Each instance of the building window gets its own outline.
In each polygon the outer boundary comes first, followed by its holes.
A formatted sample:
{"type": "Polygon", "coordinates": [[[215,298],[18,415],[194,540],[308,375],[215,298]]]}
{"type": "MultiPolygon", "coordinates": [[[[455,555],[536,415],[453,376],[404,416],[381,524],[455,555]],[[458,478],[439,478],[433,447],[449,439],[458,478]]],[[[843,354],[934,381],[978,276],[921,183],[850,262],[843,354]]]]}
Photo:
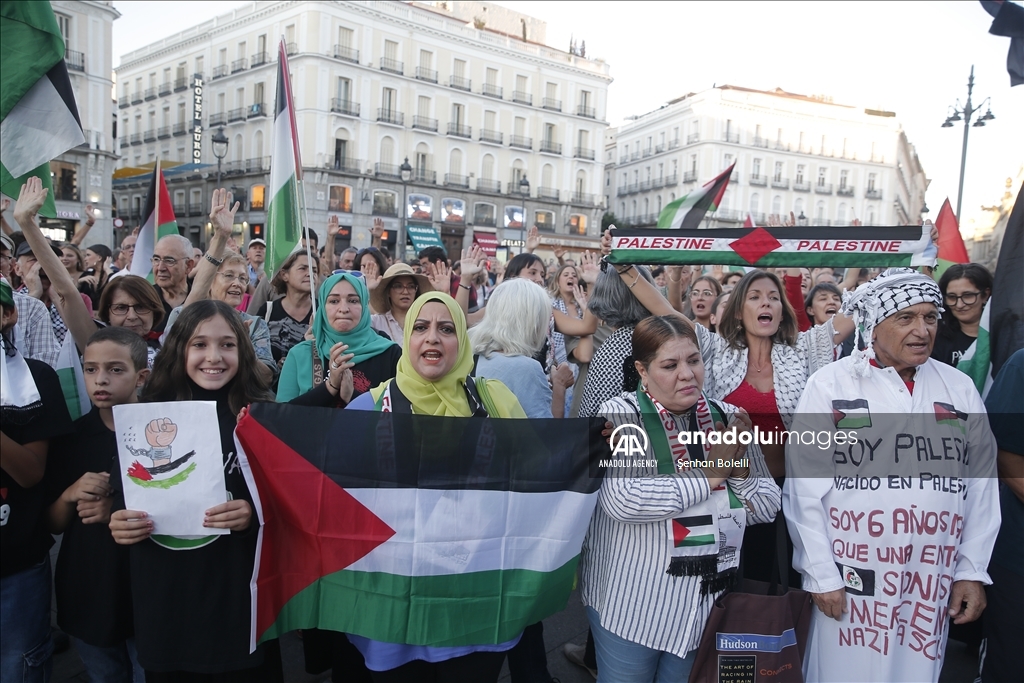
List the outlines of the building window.
{"type": "Polygon", "coordinates": [[[251,210],[263,210],[265,206],[265,191],[266,189],[264,185],[253,185],[250,190],[250,206],[251,210]]]}
{"type": "Polygon", "coordinates": [[[750,198],[750,202],[749,207],[750,213],[754,214],[759,213],[760,205],[760,195],[757,193],[753,193],[750,198]]]}
{"type": "Polygon", "coordinates": [[[474,215],[473,224],[477,226],[490,227],[496,227],[496,205],[488,203],[478,202],[474,204],[474,215]]]}
{"type": "Polygon", "coordinates": [[[842,170],[840,173],[840,178],[839,185],[841,189],[845,189],[847,187],[849,178],[849,170],[842,170]]]}
{"type": "Polygon", "coordinates": [[[804,184],[805,165],[801,164],[797,164],[796,169],[795,184],[804,184]]]}
{"type": "Polygon", "coordinates": [[[79,191],[77,181],[77,165],[71,163],[56,161],[50,161],[50,169],[54,195],[54,199],[68,201],[79,201],[79,191]]]}
{"type": "Polygon", "coordinates": [[[776,182],[780,182],[782,178],[783,170],[783,162],[777,161],[774,165],[774,173],[773,180],[776,182]]]}
{"type": "Polygon", "coordinates": [[[397,206],[397,194],[391,191],[379,190],[374,190],[373,195],[372,214],[378,216],[398,217],[397,206]]]}
{"type": "Polygon", "coordinates": [[[334,212],[350,213],[352,210],[352,188],[347,185],[329,185],[328,191],[329,197],[328,212],[334,212]]]}
{"type": "Polygon", "coordinates": [[[542,210],[535,211],[534,224],[540,231],[554,232],[554,213],[550,211],[542,210]]]}
{"type": "Polygon", "coordinates": [[[587,235],[587,217],[582,214],[571,214],[569,218],[569,233],[577,235],[587,235]]]}
{"type": "Polygon", "coordinates": [[[877,173],[869,173],[867,180],[867,191],[873,192],[876,188],[877,173]]]}
{"type": "Polygon", "coordinates": [[[382,92],[382,108],[389,114],[393,113],[397,108],[397,90],[390,88],[384,88],[382,92]]]}
{"type": "Polygon", "coordinates": [[[819,168],[818,171],[817,185],[820,187],[824,186],[826,182],[827,168],[819,168]]]}

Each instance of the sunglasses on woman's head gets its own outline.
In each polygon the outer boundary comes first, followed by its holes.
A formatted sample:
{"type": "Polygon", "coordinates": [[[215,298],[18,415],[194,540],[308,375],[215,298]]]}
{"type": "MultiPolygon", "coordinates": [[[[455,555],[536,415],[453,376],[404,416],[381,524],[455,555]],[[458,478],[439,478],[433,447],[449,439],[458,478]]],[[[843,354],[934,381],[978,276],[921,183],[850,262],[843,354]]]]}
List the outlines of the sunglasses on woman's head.
{"type": "Polygon", "coordinates": [[[365,279],[364,274],[360,271],[352,270],[338,269],[333,271],[334,275],[340,274],[344,275],[345,274],[353,276],[361,279],[365,279]]]}

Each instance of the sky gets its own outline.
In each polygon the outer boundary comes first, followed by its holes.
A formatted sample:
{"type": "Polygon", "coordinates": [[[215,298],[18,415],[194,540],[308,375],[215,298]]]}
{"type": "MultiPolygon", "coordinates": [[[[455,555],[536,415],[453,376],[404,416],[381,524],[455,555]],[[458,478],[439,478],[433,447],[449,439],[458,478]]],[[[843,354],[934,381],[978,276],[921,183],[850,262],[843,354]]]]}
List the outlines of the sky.
{"type": "MultiPolygon", "coordinates": [[[[963,203],[962,232],[971,234],[971,220],[982,220],[981,205],[995,205],[1003,195],[1006,177],[1015,177],[1024,162],[1024,84],[1011,89],[1005,63],[1010,39],[987,34],[992,20],[979,3],[967,0],[944,2],[737,2],[564,2],[553,0],[503,1],[496,3],[547,21],[547,44],[565,51],[571,38],[586,41],[587,55],[608,61],[614,80],[609,89],[608,121],[616,126],[628,116],[652,111],[677,96],[725,84],[768,90],[778,87],[793,93],[831,95],[836,103],[895,111],[931,182],[925,199],[934,220],[946,196],[955,210],[963,137],[962,122],[948,129],[940,128],[952,104],[966,102],[968,74],[974,64],[974,107],[988,96],[996,119],[970,131],[963,203]]],[[[114,3],[122,16],[114,24],[114,64],[119,64],[121,55],[246,3],[237,2],[137,1],[114,3]]]]}

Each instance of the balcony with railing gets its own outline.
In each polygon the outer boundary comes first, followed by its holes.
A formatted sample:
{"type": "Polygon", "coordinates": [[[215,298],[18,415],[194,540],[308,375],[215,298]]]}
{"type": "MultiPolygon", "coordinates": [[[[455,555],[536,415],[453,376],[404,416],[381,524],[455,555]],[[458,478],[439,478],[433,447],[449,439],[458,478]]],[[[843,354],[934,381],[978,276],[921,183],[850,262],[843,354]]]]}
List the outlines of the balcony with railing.
{"type": "Polygon", "coordinates": [[[624,154],[619,157],[619,164],[624,164],[628,162],[629,158],[628,154],[624,154]]]}
{"type": "Polygon", "coordinates": [[[581,104],[577,108],[577,115],[581,117],[596,119],[596,109],[592,107],[581,104]]]}
{"type": "Polygon", "coordinates": [[[129,142],[129,140],[128,136],[121,136],[119,139],[119,147],[124,147],[128,146],[129,142]]]}
{"type": "Polygon", "coordinates": [[[253,54],[251,58],[251,67],[255,68],[264,64],[268,63],[269,59],[268,51],[262,51],[253,54]]]}
{"type": "Polygon", "coordinates": [[[815,186],[814,190],[816,194],[831,195],[833,191],[833,185],[830,183],[826,183],[820,182],[815,186]]]}
{"type": "Polygon", "coordinates": [[[528,137],[517,135],[510,135],[510,147],[513,147],[523,149],[532,150],[532,137],[528,137]]]}
{"type": "Polygon", "coordinates": [[[332,98],[330,106],[331,108],[331,112],[347,116],[358,117],[360,116],[360,104],[350,100],[339,98],[332,98]]]}
{"type": "Polygon", "coordinates": [[[677,138],[670,141],[669,140],[668,147],[669,149],[673,149],[678,148],[681,144],[681,139],[677,138]]]}
{"type": "Polygon", "coordinates": [[[121,109],[125,108],[129,106],[129,96],[125,95],[126,96],[121,96],[118,100],[118,105],[121,109]]]}
{"type": "Polygon", "coordinates": [[[471,79],[460,76],[451,75],[449,82],[450,87],[456,89],[468,92],[471,92],[471,79]]]}
{"type": "Polygon", "coordinates": [[[542,108],[553,111],[560,112],[562,111],[562,101],[557,99],[549,98],[546,97],[542,99],[542,108]]]}
{"type": "Polygon", "coordinates": [[[362,173],[363,166],[361,160],[348,157],[329,157],[326,166],[331,169],[348,173],[362,173]]]}
{"type": "Polygon", "coordinates": [[[181,77],[175,79],[173,87],[174,92],[179,92],[188,89],[190,84],[190,78],[186,77],[181,77]]]}
{"type": "Polygon", "coordinates": [[[852,197],[855,195],[855,187],[848,185],[840,185],[837,189],[837,195],[841,196],[845,196],[852,197]]]}
{"type": "Polygon", "coordinates": [[[664,177],[664,186],[669,187],[674,186],[678,184],[678,173],[672,173],[664,177]]]}
{"type": "Polygon", "coordinates": [[[739,143],[740,139],[739,134],[728,132],[723,135],[723,141],[730,143],[739,143]]]}
{"type": "Polygon", "coordinates": [[[697,171],[687,171],[683,173],[683,183],[689,183],[696,182],[697,178],[697,171]]]}
{"type": "Polygon", "coordinates": [[[85,72],[84,63],[84,54],[81,52],[65,49],[65,59],[66,65],[69,70],[80,71],[85,72]]]}
{"type": "Polygon", "coordinates": [[[650,181],[650,189],[661,189],[664,185],[664,177],[658,177],[660,178],[655,178],[650,181]]]}
{"type": "Polygon", "coordinates": [[[581,192],[573,192],[571,195],[571,203],[574,204],[592,206],[596,203],[594,194],[581,192]]]}
{"type": "Polygon", "coordinates": [[[738,222],[746,219],[746,214],[738,210],[726,209],[720,209],[711,214],[712,217],[720,221],[734,222],[738,222]]]}
{"type": "Polygon", "coordinates": [[[157,131],[157,139],[166,139],[171,137],[171,126],[160,126],[157,131]]]}
{"type": "Polygon", "coordinates": [[[404,74],[404,63],[398,60],[382,57],[380,59],[379,66],[380,70],[401,75],[404,74]]]}
{"type": "Polygon", "coordinates": [[[400,126],[404,125],[404,114],[391,109],[383,108],[378,108],[377,113],[377,121],[380,122],[400,126]]]}
{"type": "Polygon", "coordinates": [[[158,95],[163,96],[171,94],[173,89],[171,82],[163,82],[158,87],[158,95]]]}
{"type": "Polygon", "coordinates": [[[214,67],[212,74],[211,80],[216,79],[227,76],[229,72],[229,66],[225,64],[214,67]]]}
{"type": "Polygon", "coordinates": [[[233,122],[242,121],[246,119],[246,107],[240,107],[229,110],[227,118],[229,123],[233,122]]]}
{"type": "Polygon", "coordinates": [[[633,152],[630,155],[630,161],[632,161],[640,159],[640,153],[638,150],[633,152]]]}
{"type": "Polygon", "coordinates": [[[512,98],[513,102],[522,104],[532,106],[533,98],[532,94],[522,91],[515,90],[517,91],[513,91],[512,98]]]}
{"type": "Polygon", "coordinates": [[[664,152],[666,149],[666,144],[664,143],[660,143],[655,146],[655,153],[658,154],[664,152]]]}
{"type": "Polygon", "coordinates": [[[558,155],[562,155],[562,144],[551,140],[542,140],[540,143],[540,152],[545,153],[558,155]]]}
{"type": "Polygon", "coordinates": [[[444,177],[444,186],[457,187],[468,189],[469,187],[469,178],[466,176],[456,174],[446,173],[444,177]]]}
{"type": "Polygon", "coordinates": [[[183,202],[174,202],[172,205],[175,216],[182,216],[186,215],[186,210],[187,204],[183,202]]]}
{"type": "Polygon", "coordinates": [[[152,142],[156,140],[156,129],[149,129],[144,132],[143,138],[144,142],[152,142]]]}
{"type": "Polygon", "coordinates": [[[540,199],[545,199],[555,201],[559,200],[560,193],[558,189],[549,187],[539,186],[537,189],[537,197],[540,199]]]}
{"type": "Polygon", "coordinates": [[[639,183],[632,183],[627,186],[627,194],[636,194],[639,190],[639,183]]]}
{"type": "Polygon", "coordinates": [[[157,98],[157,89],[154,87],[145,88],[144,97],[145,101],[150,101],[157,98]]]}
{"type": "Polygon", "coordinates": [[[438,123],[437,119],[424,116],[414,115],[412,118],[412,128],[436,133],[438,130],[438,123]]]}
{"type": "Polygon", "coordinates": [[[650,190],[652,186],[652,182],[649,178],[648,180],[640,181],[639,184],[639,188],[638,188],[640,192],[644,192],[650,190]]]}
{"type": "Polygon", "coordinates": [[[700,133],[691,133],[687,138],[687,144],[693,144],[700,141],[700,133]]]}
{"type": "Polygon", "coordinates": [[[292,56],[298,54],[299,50],[297,43],[293,42],[287,42],[286,45],[286,52],[287,56],[292,56]]]}
{"type": "Polygon", "coordinates": [[[880,189],[872,188],[868,188],[865,192],[865,199],[871,199],[882,200],[882,192],[880,189]]]}
{"type": "Polygon", "coordinates": [[[246,70],[248,67],[248,59],[244,57],[233,61],[231,65],[231,73],[234,73],[246,70]]]}
{"type": "Polygon", "coordinates": [[[799,192],[811,192],[811,184],[809,183],[798,180],[794,181],[792,189],[799,192]]]}
{"type": "Polygon", "coordinates": [[[471,139],[472,135],[472,127],[453,122],[450,122],[448,126],[448,135],[463,138],[471,139]]]}
{"type": "Polygon", "coordinates": [[[140,90],[132,93],[131,96],[131,105],[139,104],[143,102],[143,92],[140,90]]]}
{"type": "Polygon", "coordinates": [[[250,158],[245,160],[245,169],[247,173],[257,173],[270,171],[270,156],[265,157],[250,158]]]}
{"type": "Polygon", "coordinates": [[[413,182],[431,184],[436,184],[437,176],[437,172],[423,168],[415,168],[411,177],[413,182]]]}
{"type": "Polygon", "coordinates": [[[652,156],[654,152],[653,153],[653,148],[649,147],[646,147],[642,152],[642,157],[645,158],[652,156]]]}
{"type": "Polygon", "coordinates": [[[767,177],[760,174],[756,174],[752,173],[749,177],[749,182],[751,185],[762,186],[767,186],[767,177]]]}
{"type": "Polygon", "coordinates": [[[481,129],[479,133],[479,141],[482,142],[500,145],[503,145],[503,133],[488,129],[481,129]]]}
{"type": "Polygon", "coordinates": [[[172,131],[172,136],[178,136],[186,134],[188,131],[188,127],[190,124],[183,122],[173,124],[172,131]]]}
{"type": "Polygon", "coordinates": [[[503,88],[497,85],[488,83],[484,83],[482,87],[481,94],[485,96],[493,97],[499,99],[503,99],[503,88]]]}
{"type": "Polygon", "coordinates": [[[415,79],[433,83],[438,83],[438,72],[432,69],[420,66],[417,66],[415,72],[415,79]]]}
{"type": "Polygon", "coordinates": [[[624,185],[617,187],[617,188],[616,192],[617,196],[623,196],[628,194],[628,186],[624,185]]]}
{"type": "Polygon", "coordinates": [[[377,162],[374,167],[374,175],[378,177],[398,179],[401,179],[400,167],[395,164],[388,164],[377,162]]]}
{"type": "Polygon", "coordinates": [[[591,160],[595,160],[596,156],[595,150],[581,147],[575,147],[574,150],[574,157],[577,158],[591,160]]]}
{"type": "Polygon", "coordinates": [[[358,64],[359,62],[359,50],[345,45],[337,44],[333,46],[333,55],[335,59],[346,61],[358,64]]]}
{"type": "Polygon", "coordinates": [[[209,115],[208,127],[212,127],[227,124],[227,112],[220,112],[218,113],[213,113],[209,115]]]}
{"type": "Polygon", "coordinates": [[[189,202],[187,210],[187,215],[192,216],[199,216],[203,214],[203,204],[200,202],[189,202]]]}
{"type": "Polygon", "coordinates": [[[768,148],[770,142],[765,138],[760,137],[756,135],[753,140],[753,146],[763,148],[768,148]]]}
{"type": "Polygon", "coordinates": [[[477,192],[483,192],[497,194],[501,194],[501,181],[486,179],[478,179],[476,185],[477,192]]]}
{"type": "Polygon", "coordinates": [[[248,119],[263,117],[267,116],[267,110],[266,105],[262,102],[256,102],[249,107],[247,115],[248,119]]]}
{"type": "Polygon", "coordinates": [[[789,182],[788,178],[784,178],[780,176],[776,176],[772,178],[771,183],[772,188],[779,189],[789,189],[789,182]]]}

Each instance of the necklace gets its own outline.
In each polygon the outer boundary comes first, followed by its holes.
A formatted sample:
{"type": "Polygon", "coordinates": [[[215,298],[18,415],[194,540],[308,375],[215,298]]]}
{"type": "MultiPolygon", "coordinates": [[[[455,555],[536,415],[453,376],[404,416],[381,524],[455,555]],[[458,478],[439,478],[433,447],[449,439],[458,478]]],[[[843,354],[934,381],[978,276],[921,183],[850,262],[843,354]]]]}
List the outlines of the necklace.
{"type": "Polygon", "coordinates": [[[759,374],[763,372],[767,369],[771,367],[771,361],[770,359],[759,368],[753,361],[753,359],[748,357],[748,365],[752,368],[759,374]]]}

